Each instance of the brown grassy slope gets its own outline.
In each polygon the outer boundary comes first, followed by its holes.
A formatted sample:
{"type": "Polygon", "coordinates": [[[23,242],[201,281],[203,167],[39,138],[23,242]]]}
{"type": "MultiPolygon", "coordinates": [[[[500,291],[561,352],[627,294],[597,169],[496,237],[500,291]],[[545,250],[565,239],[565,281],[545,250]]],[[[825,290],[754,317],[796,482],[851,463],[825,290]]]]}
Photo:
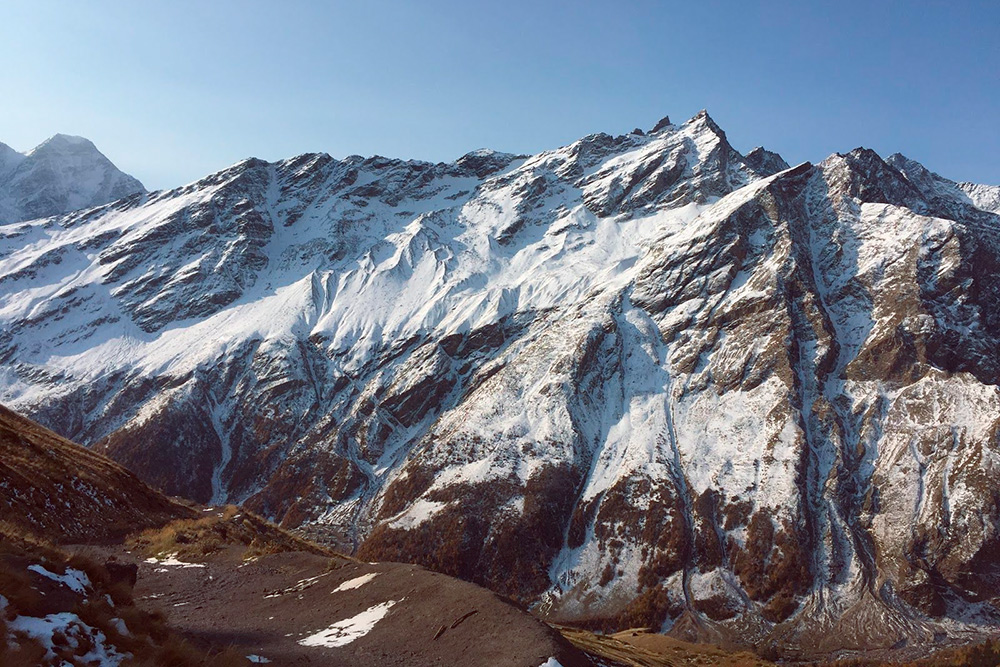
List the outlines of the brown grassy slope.
{"type": "Polygon", "coordinates": [[[771,663],[749,652],[730,652],[705,644],[695,644],[641,629],[629,630],[610,635],[598,635],[582,629],[565,626],[557,626],[558,630],[577,648],[605,663],[626,667],[681,667],[689,665],[700,665],[706,667],[775,667],[771,663]]]}
{"type": "Polygon", "coordinates": [[[0,517],[11,525],[55,543],[94,542],[117,539],[138,530],[160,526],[178,518],[192,518],[196,512],[175,502],[144,484],[133,474],[110,460],[55,434],[36,423],[0,406],[0,517]]]}
{"type": "Polygon", "coordinates": [[[273,553],[300,552],[351,560],[298,537],[253,513],[232,505],[219,508],[209,508],[198,518],[176,520],[162,527],[148,529],[128,539],[129,546],[145,556],[158,557],[175,554],[180,560],[197,562],[228,547],[241,548],[241,557],[247,559],[273,553]]]}
{"type": "Polygon", "coordinates": [[[982,643],[955,648],[942,649],[925,658],[903,662],[890,662],[879,660],[867,660],[862,658],[842,660],[825,663],[814,663],[814,667],[997,667],[1000,663],[1000,642],[993,640],[988,640],[982,643]]]}

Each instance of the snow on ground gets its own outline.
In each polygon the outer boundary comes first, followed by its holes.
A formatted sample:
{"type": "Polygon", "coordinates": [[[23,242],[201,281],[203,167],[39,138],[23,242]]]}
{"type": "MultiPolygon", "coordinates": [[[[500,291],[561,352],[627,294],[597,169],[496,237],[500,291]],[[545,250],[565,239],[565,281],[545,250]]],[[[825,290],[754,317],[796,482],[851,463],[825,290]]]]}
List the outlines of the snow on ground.
{"type": "Polygon", "coordinates": [[[390,608],[402,601],[389,601],[373,606],[362,612],[350,618],[338,622],[325,629],[298,641],[299,644],[305,646],[331,648],[346,645],[365,635],[372,630],[377,623],[388,614],[390,608]]]}
{"type": "Polygon", "coordinates": [[[332,593],[336,593],[359,588],[373,579],[379,574],[376,572],[362,575],[353,579],[341,583],[332,593]]]}
{"type": "Polygon", "coordinates": [[[204,568],[206,564],[183,562],[176,558],[176,554],[169,554],[161,560],[154,557],[148,558],[144,562],[151,564],[165,566],[187,568],[204,568]]]}
{"type": "Polygon", "coordinates": [[[554,657],[550,657],[546,662],[542,663],[539,667],[562,667],[561,663],[554,657]]]}
{"type": "Polygon", "coordinates": [[[268,658],[254,654],[246,655],[247,660],[252,663],[257,664],[264,664],[272,662],[268,658]]]}
{"type": "Polygon", "coordinates": [[[51,580],[55,581],[64,585],[77,594],[84,594],[86,588],[91,586],[91,582],[85,572],[71,568],[67,568],[65,575],[58,575],[47,570],[43,566],[35,564],[28,567],[27,569],[51,580]]]}
{"type": "Polygon", "coordinates": [[[126,659],[131,658],[130,654],[119,653],[113,646],[107,644],[105,634],[84,623],[77,615],[69,612],[62,612],[41,618],[25,616],[20,616],[7,623],[8,632],[22,633],[39,642],[47,651],[46,660],[56,660],[55,649],[57,642],[59,646],[74,649],[87,646],[91,647],[87,653],[79,657],[79,664],[91,665],[95,667],[117,667],[126,659]]]}
{"type": "MultiPolygon", "coordinates": [[[[419,525],[429,519],[437,512],[446,506],[447,503],[432,501],[424,498],[420,498],[412,504],[394,520],[392,522],[393,527],[409,530],[419,525]]],[[[476,465],[482,466],[482,462],[476,462],[476,465]]]]}

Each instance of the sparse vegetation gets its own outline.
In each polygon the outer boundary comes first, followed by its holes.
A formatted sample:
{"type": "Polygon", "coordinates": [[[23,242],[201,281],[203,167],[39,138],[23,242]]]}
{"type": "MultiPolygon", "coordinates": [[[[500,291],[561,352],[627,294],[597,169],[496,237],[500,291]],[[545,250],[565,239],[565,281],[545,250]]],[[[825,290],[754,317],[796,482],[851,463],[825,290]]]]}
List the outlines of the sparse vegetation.
{"type": "Polygon", "coordinates": [[[0,495],[0,512],[11,529],[15,525],[26,534],[43,535],[56,542],[88,542],[107,539],[118,539],[135,530],[164,524],[173,519],[193,515],[194,511],[171,500],[142,483],[136,476],[110,460],[76,444],[0,406],[0,480],[7,491],[0,495]]]}
{"type": "Polygon", "coordinates": [[[727,651],[710,645],[690,643],[662,635],[653,634],[641,629],[628,630],[612,635],[600,635],[579,628],[557,627],[559,631],[577,648],[606,664],[620,665],[624,667],[678,667],[682,665],[700,665],[706,667],[774,667],[772,663],[747,651],[727,651]]]}
{"type": "Polygon", "coordinates": [[[152,558],[174,554],[183,560],[199,561],[229,546],[244,547],[243,557],[247,559],[263,555],[291,551],[301,551],[323,555],[335,555],[322,547],[296,536],[252,513],[233,505],[228,505],[196,519],[178,519],[161,528],[146,530],[129,540],[130,546],[152,558]]]}

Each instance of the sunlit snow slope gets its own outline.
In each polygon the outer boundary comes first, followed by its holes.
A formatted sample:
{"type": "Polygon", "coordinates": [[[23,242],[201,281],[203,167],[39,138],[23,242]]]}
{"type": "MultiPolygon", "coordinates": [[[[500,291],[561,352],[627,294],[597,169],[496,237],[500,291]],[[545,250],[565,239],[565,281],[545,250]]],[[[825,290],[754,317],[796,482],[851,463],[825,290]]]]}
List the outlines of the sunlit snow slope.
{"type": "Polygon", "coordinates": [[[996,189],[950,182],[899,155],[886,161],[864,148],[793,168],[762,148],[740,155],[704,111],[680,126],[663,119],[649,134],[592,135],[564,148],[528,157],[479,150],[448,164],[308,154],[274,164],[251,159],[191,185],[61,217],[0,226],[0,400],[68,436],[107,452],[164,490],[206,502],[240,501],[290,526],[307,524],[375,559],[413,560],[488,585],[556,618],[589,619],[611,626],[658,625],[697,637],[727,635],[824,650],[957,635],[995,624],[998,575],[998,340],[1000,273],[996,189]]]}

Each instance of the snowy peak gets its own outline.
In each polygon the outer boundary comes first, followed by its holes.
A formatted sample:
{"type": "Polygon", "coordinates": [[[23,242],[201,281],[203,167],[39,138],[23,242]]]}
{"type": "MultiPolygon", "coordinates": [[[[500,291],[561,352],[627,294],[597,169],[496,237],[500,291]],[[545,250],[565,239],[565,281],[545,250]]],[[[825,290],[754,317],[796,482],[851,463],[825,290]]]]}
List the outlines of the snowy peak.
{"type": "Polygon", "coordinates": [[[86,138],[57,133],[24,155],[0,144],[0,223],[14,222],[65,213],[79,209],[101,205],[145,190],[139,181],[122,172],[86,138]]]}
{"type": "Polygon", "coordinates": [[[0,143],[0,179],[2,179],[13,170],[24,160],[26,156],[14,150],[6,144],[0,143]]]}
{"type": "Polygon", "coordinates": [[[98,153],[97,148],[91,141],[83,137],[58,133],[44,141],[28,153],[29,156],[34,155],[50,153],[57,154],[63,154],[71,152],[75,152],[98,153]]]}
{"type": "Polygon", "coordinates": [[[969,183],[959,183],[945,178],[929,170],[922,164],[899,153],[888,156],[886,161],[901,172],[905,178],[927,197],[933,200],[957,202],[968,205],[989,213],[1000,214],[1000,186],[969,183]]]}

